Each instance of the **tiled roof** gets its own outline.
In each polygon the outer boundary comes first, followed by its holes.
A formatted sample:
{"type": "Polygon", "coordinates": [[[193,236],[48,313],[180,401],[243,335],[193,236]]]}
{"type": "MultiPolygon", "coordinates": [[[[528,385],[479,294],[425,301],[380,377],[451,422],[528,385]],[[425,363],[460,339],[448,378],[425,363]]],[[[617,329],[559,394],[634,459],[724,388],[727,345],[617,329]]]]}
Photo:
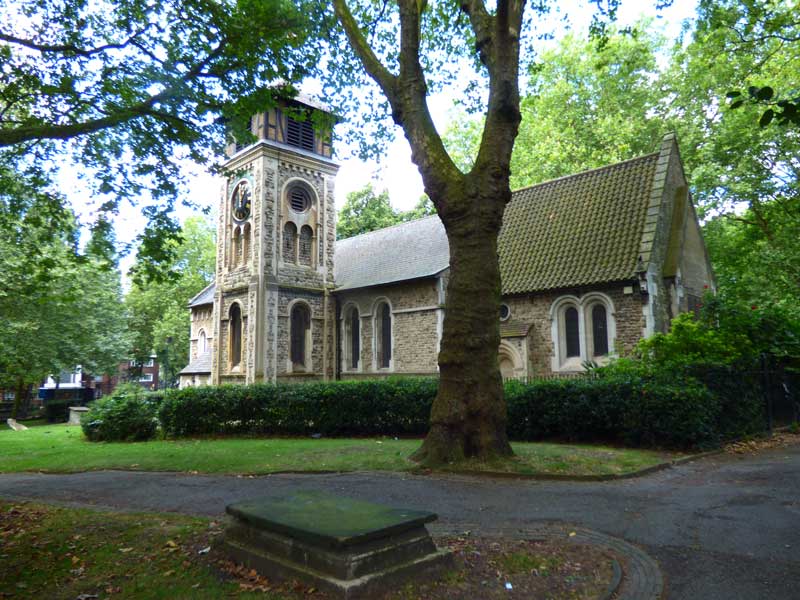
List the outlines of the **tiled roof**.
{"type": "Polygon", "coordinates": [[[449,266],[449,246],[444,228],[438,216],[435,215],[338,241],[335,247],[334,276],[338,290],[366,287],[436,275],[449,266]]]}
{"type": "Polygon", "coordinates": [[[215,287],[215,283],[213,282],[205,288],[189,301],[189,307],[193,307],[208,304],[213,304],[214,299],[215,287]]]}
{"type": "Polygon", "coordinates": [[[506,322],[501,322],[500,327],[500,334],[501,338],[520,337],[526,337],[532,324],[510,321],[506,322]]]}
{"type": "MultiPolygon", "coordinates": [[[[657,163],[667,157],[674,140],[668,135],[660,153],[655,153],[515,191],[506,209],[498,246],[503,294],[539,291],[630,279],[634,276],[641,248],[648,206],[655,198],[660,201],[660,189],[655,189],[657,163]]],[[[448,267],[449,247],[444,227],[436,215],[397,225],[337,242],[335,252],[335,279],[338,290],[365,287],[435,275],[448,267]]]]}
{"type": "Polygon", "coordinates": [[[212,363],[212,355],[210,351],[198,356],[179,373],[182,374],[204,374],[211,373],[212,363]]]}
{"type": "Polygon", "coordinates": [[[506,209],[498,246],[503,293],[508,294],[538,291],[629,279],[633,277],[637,264],[645,219],[653,188],[654,175],[659,152],[605,167],[558,179],[516,191],[506,209]]]}

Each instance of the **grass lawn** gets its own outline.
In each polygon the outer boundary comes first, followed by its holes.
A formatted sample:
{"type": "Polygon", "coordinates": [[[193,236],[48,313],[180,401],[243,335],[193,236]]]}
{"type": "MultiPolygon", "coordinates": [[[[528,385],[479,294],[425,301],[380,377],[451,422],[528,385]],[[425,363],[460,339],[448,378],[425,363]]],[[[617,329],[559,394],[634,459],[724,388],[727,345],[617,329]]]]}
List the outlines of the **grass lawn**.
{"type": "Polygon", "coordinates": [[[198,549],[220,531],[220,526],[210,520],[172,515],[142,514],[117,514],[0,501],[0,598],[41,598],[73,600],[82,596],[94,598],[144,598],[153,599],[238,597],[276,600],[291,597],[280,593],[248,593],[247,586],[235,578],[224,578],[199,559],[198,549]]]}
{"type": "MultiPolygon", "coordinates": [[[[281,471],[408,471],[417,468],[407,457],[420,445],[420,440],[372,439],[248,438],[160,440],[138,443],[93,443],[85,440],[80,427],[60,424],[36,426],[21,432],[0,430],[0,473],[27,471],[70,472],[105,469],[245,474],[263,474],[281,471]]],[[[495,464],[469,462],[458,465],[459,469],[502,471],[522,474],[589,475],[625,474],[676,458],[674,453],[595,446],[542,443],[514,443],[516,459],[495,464]]]]}
{"type": "MultiPolygon", "coordinates": [[[[264,600],[330,600],[330,596],[296,582],[269,581],[250,569],[230,563],[213,542],[223,530],[220,523],[207,519],[180,515],[115,513],[0,500],[0,599],[24,599],[73,600],[77,598],[121,599],[177,599],[260,598],[264,600]]],[[[601,549],[557,539],[545,542],[459,536],[437,539],[438,546],[452,549],[455,564],[441,575],[403,584],[374,600],[450,600],[542,598],[579,600],[600,598],[612,579],[611,558],[601,549]],[[506,581],[514,581],[514,592],[506,590],[506,581]]]]}

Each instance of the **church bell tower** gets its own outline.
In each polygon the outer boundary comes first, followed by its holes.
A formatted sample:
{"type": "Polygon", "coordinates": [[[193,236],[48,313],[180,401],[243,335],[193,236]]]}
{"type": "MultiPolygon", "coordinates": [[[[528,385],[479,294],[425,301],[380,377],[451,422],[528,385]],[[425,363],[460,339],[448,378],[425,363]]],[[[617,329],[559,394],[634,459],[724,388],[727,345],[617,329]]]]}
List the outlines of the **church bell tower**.
{"type": "Polygon", "coordinates": [[[225,179],[220,200],[217,241],[212,384],[333,379],[335,356],[334,339],[335,315],[332,297],[335,230],[334,180],[339,167],[332,159],[332,125],[336,120],[326,109],[308,98],[298,98],[251,117],[250,128],[257,141],[249,145],[229,144],[228,159],[224,166],[225,179]]]}

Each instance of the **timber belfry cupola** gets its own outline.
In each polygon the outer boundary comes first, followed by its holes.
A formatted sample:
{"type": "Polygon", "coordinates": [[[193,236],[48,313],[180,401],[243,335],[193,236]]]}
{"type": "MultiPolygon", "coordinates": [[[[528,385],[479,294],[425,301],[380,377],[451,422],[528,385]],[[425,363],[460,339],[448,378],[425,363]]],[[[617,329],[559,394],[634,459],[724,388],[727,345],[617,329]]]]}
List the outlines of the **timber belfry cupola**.
{"type": "MultiPolygon", "coordinates": [[[[340,119],[330,113],[328,108],[305,96],[299,95],[294,99],[285,101],[270,109],[252,115],[249,120],[249,131],[258,140],[266,140],[286,145],[327,158],[332,158],[332,128],[340,119]]],[[[247,146],[248,142],[231,141],[227,147],[227,156],[232,156],[247,146]]]]}

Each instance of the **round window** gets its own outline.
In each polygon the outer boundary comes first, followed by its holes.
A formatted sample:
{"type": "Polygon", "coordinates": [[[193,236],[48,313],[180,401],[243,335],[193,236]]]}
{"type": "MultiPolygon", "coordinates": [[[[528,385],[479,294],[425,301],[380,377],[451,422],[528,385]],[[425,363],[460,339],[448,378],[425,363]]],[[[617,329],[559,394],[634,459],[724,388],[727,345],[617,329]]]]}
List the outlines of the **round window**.
{"type": "Polygon", "coordinates": [[[302,213],[308,210],[311,205],[311,199],[310,194],[306,188],[302,186],[296,185],[291,188],[288,193],[288,200],[291,210],[297,213],[302,213]]]}
{"type": "Polygon", "coordinates": [[[508,320],[511,315],[510,307],[506,304],[501,304],[500,309],[500,321],[504,321],[508,320]]]}

